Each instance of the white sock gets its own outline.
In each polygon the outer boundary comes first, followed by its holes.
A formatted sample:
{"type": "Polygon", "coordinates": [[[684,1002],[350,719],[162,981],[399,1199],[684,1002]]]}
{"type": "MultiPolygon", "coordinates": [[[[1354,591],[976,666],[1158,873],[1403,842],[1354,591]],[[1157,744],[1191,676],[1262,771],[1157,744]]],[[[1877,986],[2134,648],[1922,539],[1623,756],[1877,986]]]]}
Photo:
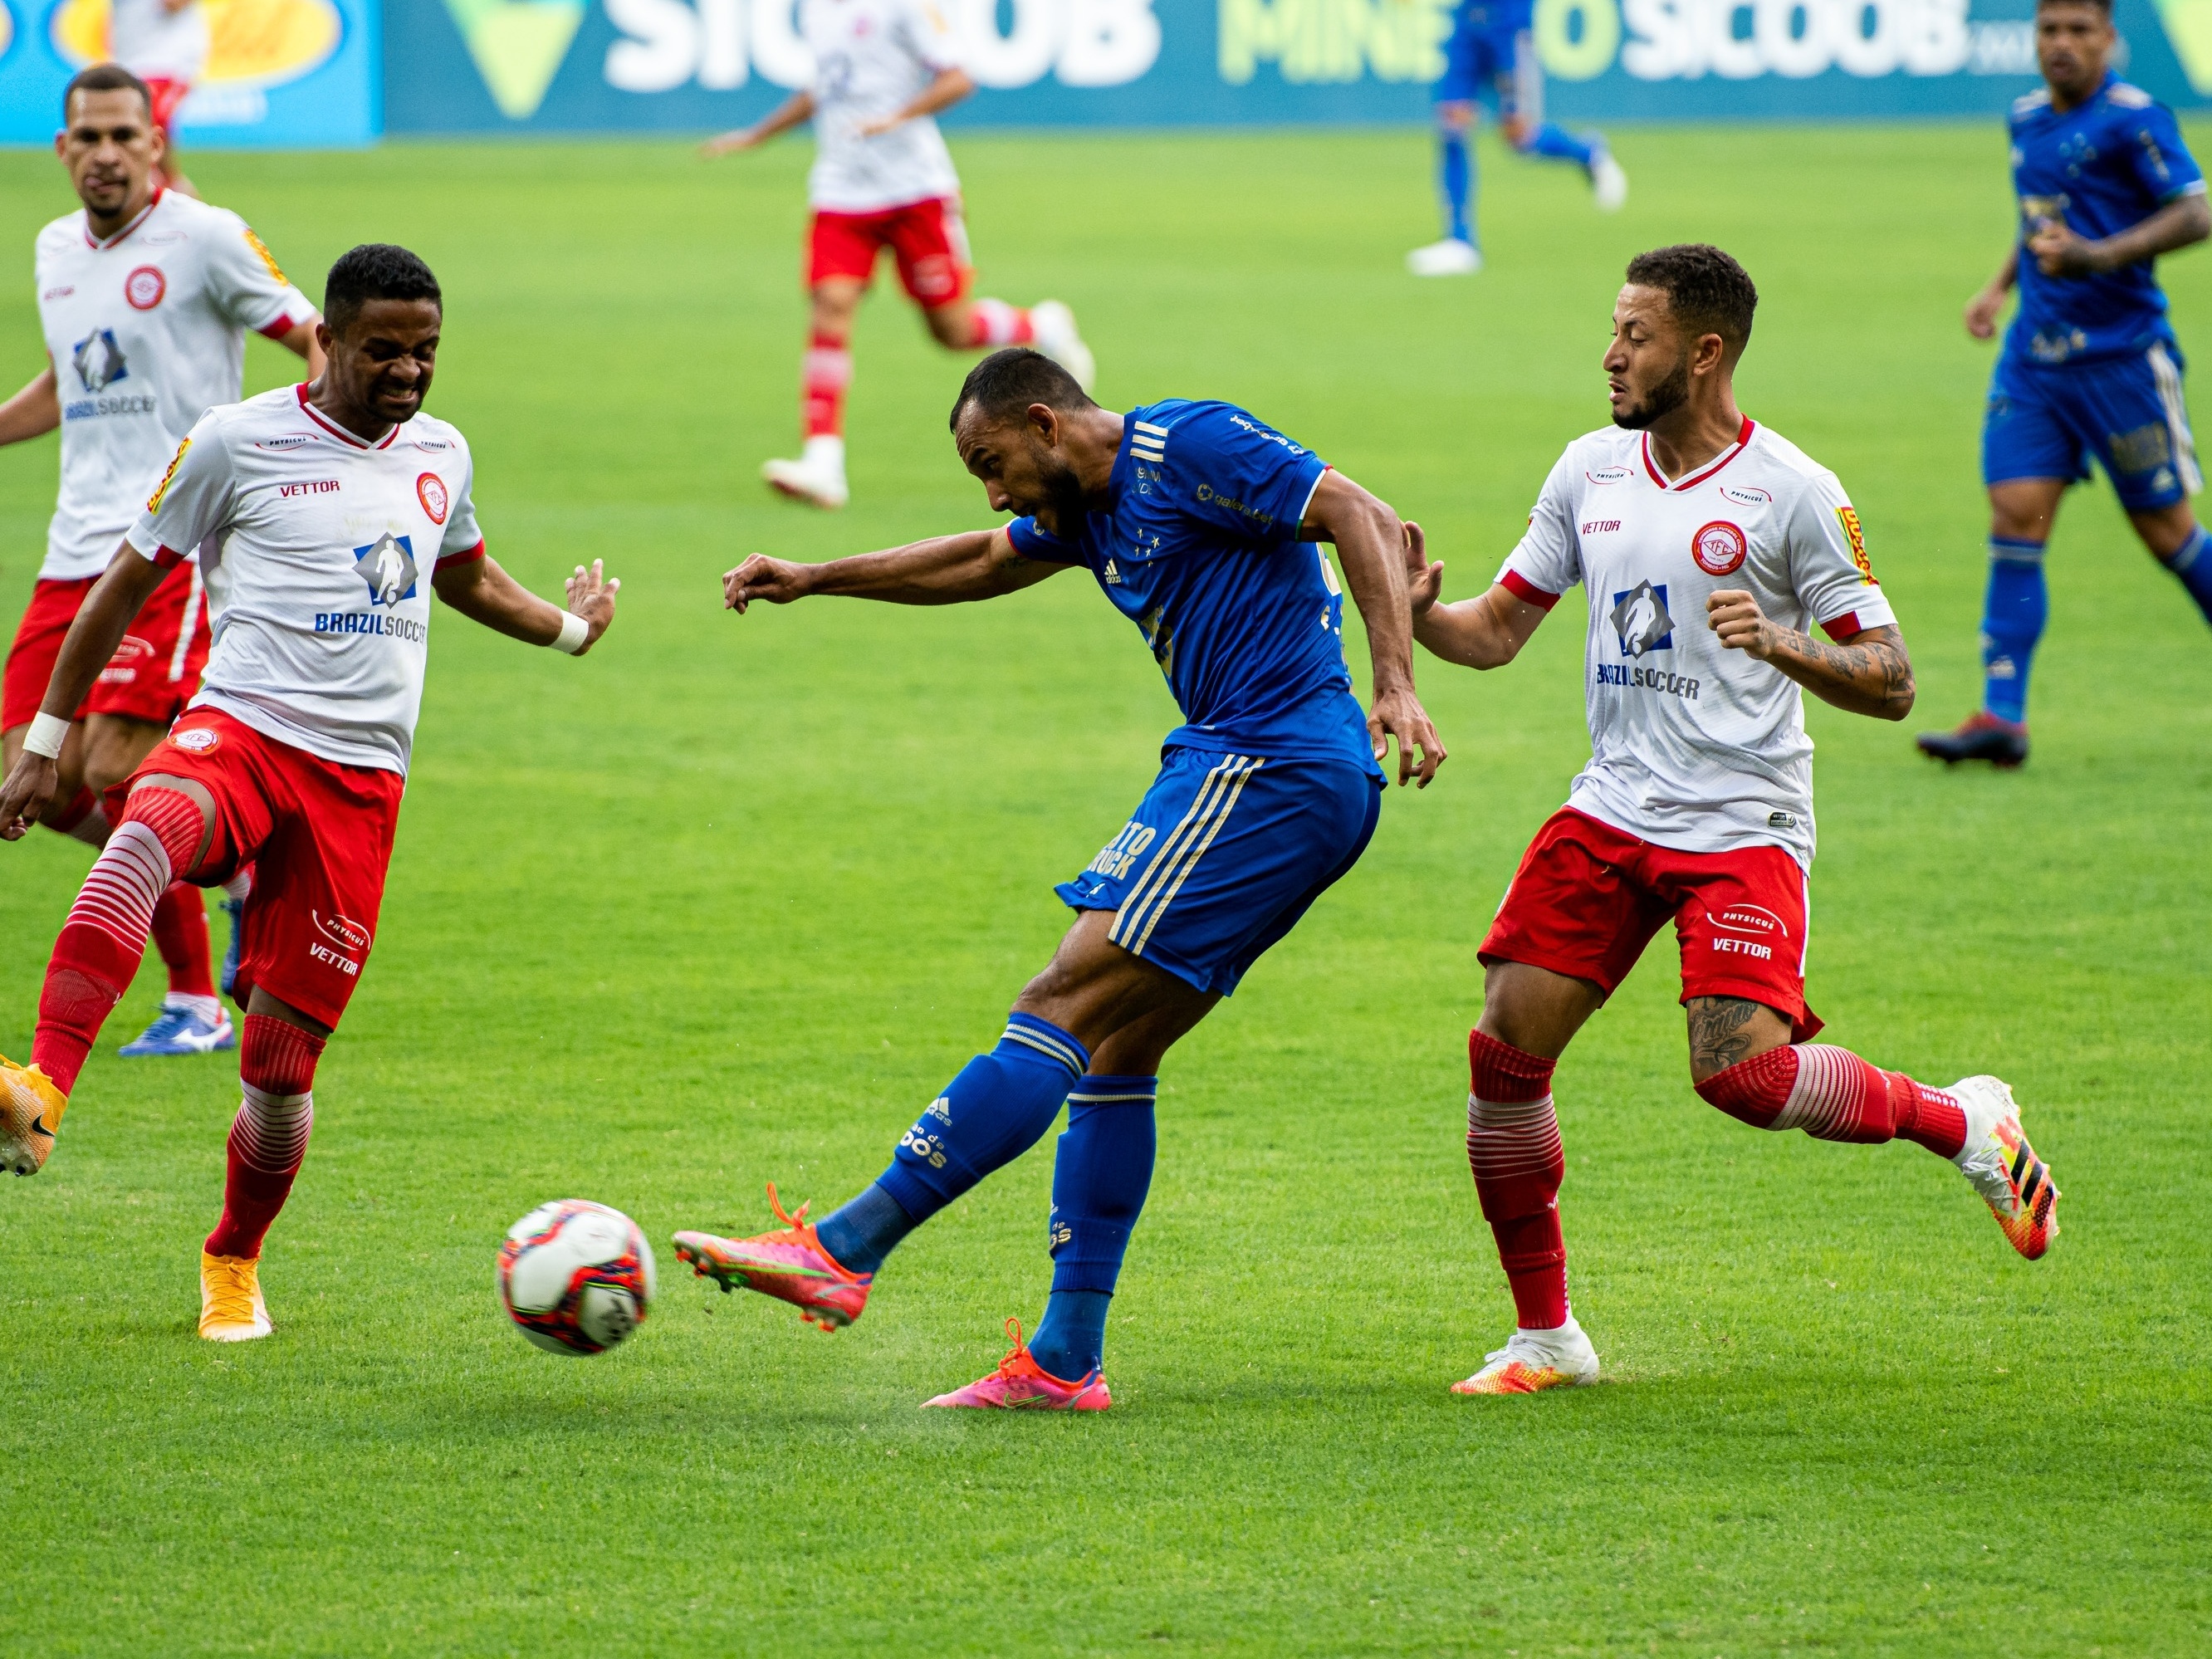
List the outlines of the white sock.
{"type": "Polygon", "coordinates": [[[239,871],[221,885],[226,897],[234,901],[242,901],[250,894],[252,885],[252,868],[248,866],[239,871]]]}
{"type": "Polygon", "coordinates": [[[171,991],[165,995],[163,1004],[164,1008],[184,1010],[190,1012],[209,1025],[215,1025],[220,1018],[222,1009],[219,998],[212,994],[191,994],[171,991]]]}

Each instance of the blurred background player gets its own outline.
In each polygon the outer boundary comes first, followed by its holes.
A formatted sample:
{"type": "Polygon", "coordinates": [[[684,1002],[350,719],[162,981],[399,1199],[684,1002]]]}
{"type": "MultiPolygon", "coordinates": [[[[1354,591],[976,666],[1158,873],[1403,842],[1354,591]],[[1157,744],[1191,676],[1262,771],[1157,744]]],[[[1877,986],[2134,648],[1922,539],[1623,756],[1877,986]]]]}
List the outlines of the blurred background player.
{"type": "Polygon", "coordinates": [[[880,1177],[816,1226],[775,1209],[784,1228],[744,1240],[681,1231],[674,1248],[697,1273],[791,1302],[827,1331],[859,1317],[881,1263],[909,1232],[1036,1142],[1067,1104],[1053,1178],[1052,1294],[1031,1346],[1009,1319],[1014,1345],[995,1372],[927,1405],[1097,1411],[1111,1404],[1102,1367],[1106,1310],[1154,1169],[1157,1075],[1163,1057],[1361,856],[1376,822],[1389,738],[1397,738],[1401,785],[1419,748],[1424,787],[1444,755],[1413,688],[1399,520],[1389,507],[1249,414],[1225,403],[1170,399],[1120,414],[1097,407],[1066,372],[1033,350],[1000,350],[971,371],[951,411],[955,443],[995,512],[1016,512],[1014,522],[810,567],[753,555],[724,579],[732,608],[834,594],[922,605],[991,599],[1080,566],[1146,637],[1186,720],[1164,740],[1158,777],[1125,827],[1057,894],[1077,915],[1049,965],[1024,988],[993,1052],[975,1056],[903,1135],[880,1177]],[[1343,653],[1341,587],[1322,541],[1334,544],[1368,632],[1375,691],[1371,714],[1362,714],[1343,653]]]}
{"type": "Polygon", "coordinates": [[[0,839],[16,840],[59,785],[55,763],[69,714],[184,548],[205,547],[221,566],[221,636],[191,707],[129,781],[127,801],[55,945],[43,986],[30,1066],[0,1061],[0,1166],[26,1176],[42,1168],[88,1049],[137,965],[159,896],[178,877],[211,885],[251,860],[258,876],[244,915],[242,1103],[230,1133],[223,1215],[203,1250],[201,1336],[221,1341],[255,1340],[271,1329],[257,1273],[261,1243],[289,1193],[312,1131],[314,1066],[355,990],[372,946],[423,685],[430,596],[507,636],[580,655],[611,622],[617,586],[580,568],[568,585],[568,611],[529,594],[486,556],[471,505],[471,454],[457,428],[422,413],[442,327],[441,295],[428,269],[406,249],[371,244],[351,250],[331,268],[318,338],[328,361],[317,380],[208,410],[192,428],[70,629],[43,708],[0,792],[0,839]]]}
{"type": "Polygon", "coordinates": [[[2008,1085],[1976,1075],[1940,1091],[1812,1039],[1823,1024],[1806,1006],[1803,977],[1814,833],[1811,759],[1801,687],[1848,712],[1899,720],[1913,703],[1913,677],[1899,629],[1867,562],[1856,514],[1835,476],[1736,407],[1731,378],[1750,334],[1757,295],[1742,267],[1716,247],[1688,245],[1656,250],[1629,263],[1605,360],[1613,423],[1571,444],[1547,480],[1524,536],[1486,594],[1451,605],[1435,605],[1442,571],[1409,546],[1416,637],[1436,655],[1480,670],[1510,663],[1569,586],[1587,586],[1586,699],[1593,757],[1528,849],[1479,953],[1486,970],[1483,1013],[1470,1039],[1468,1156],[1516,1305],[1516,1330],[1455,1393],[1519,1394],[1596,1380],[1599,1359],[1570,1310],[1557,1199],[1565,1165],[1550,1087],[1555,1060],[1670,919],[1678,934],[1692,1082],[1707,1103],[1754,1126],[1850,1143],[1910,1139],[1958,1165],[2023,1256],[2039,1258],[2057,1232],[2056,1191],[2023,1133],[2008,1085]]]}
{"type": "Polygon", "coordinates": [[[2044,557],[2062,494],[2099,459],[2140,539],[2212,620],[2212,556],[2188,499],[2203,487],[2183,394],[2183,362],[2154,273],[2154,258],[2212,235],[2203,175],[2181,139],[2173,114],[2107,68],[2116,40],[2107,0],[2045,0],[2035,14],[2039,62],[2047,86],[2015,101],[2009,117],[2012,168],[2020,209],[2019,238],[1992,280],[1966,307],[1966,329],[1978,339],[1991,338],[2008,291],[2017,284],[2021,301],[1993,373],[1983,434],[1983,469],[1991,508],[1990,562],[1982,632],[1984,707],[1953,732],[1919,733],[1920,750],[1948,763],[1976,760],[2016,767],[2029,753],[2026,710],[2031,661],[2048,616],[2044,557]]]}
{"type": "Polygon", "coordinates": [[[1408,269],[1419,276],[1468,274],[1482,269],[1474,214],[1476,184],[1473,145],[1479,100],[1486,95],[1496,100],[1502,136],[1521,155],[1572,162],[1585,171],[1600,210],[1612,212],[1624,205],[1628,179],[1600,134],[1574,135],[1543,118],[1543,73],[1532,35],[1533,0],[1461,0],[1445,48],[1446,69],[1431,90],[1439,137],[1439,184],[1444,214],[1444,237],[1407,254],[1408,269]]]}
{"type": "Polygon", "coordinates": [[[210,48],[209,30],[201,0],[112,0],[110,53],[116,63],[137,75],[148,88],[152,117],[168,147],[157,166],[159,180],[167,187],[197,198],[198,191],[180,168],[173,127],[178,109],[204,73],[210,48]]]}
{"type": "Polygon", "coordinates": [[[709,155],[750,149],[811,119],[818,150],[808,181],[812,215],[809,234],[810,338],[802,368],[803,453],[763,464],[763,477],[781,494],[832,509],[848,499],[842,431],[844,399],[853,374],[849,344],[854,318],[882,250],[891,251],[901,282],[939,343],[957,351],[1029,343],[1063,364],[1087,390],[1094,381],[1094,362],[1066,304],[1049,300],[1023,310],[999,300],[969,296],[973,275],[954,166],[933,116],[973,94],[975,84],[958,63],[955,34],[933,0],[800,0],[800,27],[817,65],[815,82],[751,128],[725,133],[705,144],[709,155]]]}
{"type": "MultiPolygon", "coordinates": [[[[72,620],[160,478],[179,441],[210,407],[240,397],[247,328],[282,343],[320,372],[313,309],[238,216],[158,186],[163,143],[145,88],[126,70],[110,64],[85,70],[70,84],[57,150],[84,206],[40,231],[34,253],[39,310],[50,366],[0,409],[0,445],[62,428],[59,490],[39,579],[8,657],[0,707],[0,764],[13,769],[72,620]]],[[[197,691],[210,647],[209,605],[195,549],[154,591],[94,685],[58,757],[60,788],[42,822],[98,848],[108,835],[100,794],[133,770],[197,691]]],[[[235,1037],[211,977],[204,898],[196,888],[176,883],[156,907],[153,933],[169,970],[169,994],[151,1027],[122,1052],[133,1055],[186,1054],[232,1046],[235,1037]]]]}

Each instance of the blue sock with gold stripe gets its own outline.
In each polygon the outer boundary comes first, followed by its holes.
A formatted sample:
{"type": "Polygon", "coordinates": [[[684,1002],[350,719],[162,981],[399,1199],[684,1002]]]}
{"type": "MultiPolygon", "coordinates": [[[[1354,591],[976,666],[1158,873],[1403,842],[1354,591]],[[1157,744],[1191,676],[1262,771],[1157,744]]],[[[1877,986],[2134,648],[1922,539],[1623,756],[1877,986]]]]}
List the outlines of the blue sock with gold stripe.
{"type": "Polygon", "coordinates": [[[1049,1243],[1055,1269],[1047,1311],[1029,1346],[1036,1362],[1054,1376],[1074,1382],[1102,1366],[1105,1318],[1130,1237],[1148,1193],[1156,1153],[1156,1077],[1085,1075],[1067,1095],[1068,1121],[1056,1149],[1049,1243]]]}
{"type": "MultiPolygon", "coordinates": [[[[917,1225],[1036,1143],[1050,1127],[1071,1087],[1088,1067],[1089,1052],[1073,1036],[1048,1021],[1016,1012],[992,1053],[974,1057],[901,1139],[890,1164],[875,1183],[917,1225]]],[[[847,1259],[832,1242],[832,1225],[846,1214],[842,1209],[822,1224],[823,1247],[851,1272],[873,1271],[847,1259]]]]}

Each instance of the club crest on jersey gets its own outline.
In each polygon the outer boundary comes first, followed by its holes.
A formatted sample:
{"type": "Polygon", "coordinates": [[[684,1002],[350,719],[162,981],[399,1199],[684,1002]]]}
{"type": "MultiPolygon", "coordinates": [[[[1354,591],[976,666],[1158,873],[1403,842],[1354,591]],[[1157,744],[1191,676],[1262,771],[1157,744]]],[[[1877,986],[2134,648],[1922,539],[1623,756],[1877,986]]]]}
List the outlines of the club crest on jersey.
{"type": "Polygon", "coordinates": [[[149,264],[139,266],[130,272],[125,279],[124,294],[126,301],[133,308],[143,311],[150,310],[160,303],[166,293],[166,277],[159,267],[149,264]]]}
{"type": "Polygon", "coordinates": [[[1850,547],[1852,562],[1869,585],[1880,586],[1871,569],[1870,562],[1865,549],[1861,525],[1855,508],[1847,505],[1837,507],[1835,511],[1850,547]]]}
{"type": "Polygon", "coordinates": [[[87,393],[95,393],[128,376],[126,357],[116,341],[112,330],[103,328],[95,331],[73,347],[72,366],[87,393]]]}
{"type": "Polygon", "coordinates": [[[447,492],[441,478],[434,472],[425,472],[418,477],[416,486],[418,496],[424,510],[434,524],[442,526],[446,520],[449,502],[447,492]]]}
{"type": "Polygon", "coordinates": [[[220,742],[220,734],[216,730],[203,727],[192,727],[173,732],[168,739],[174,747],[189,753],[204,754],[215,749],[220,742]]]}
{"type": "Polygon", "coordinates": [[[1747,544],[1742,530],[1732,522],[1721,520],[1707,523],[1694,532],[1691,549],[1694,561],[1703,571],[1716,577],[1729,574],[1742,566],[1747,555],[1747,544]]]}
{"type": "Polygon", "coordinates": [[[1668,586],[1645,580],[1632,590],[1615,593],[1610,620],[1619,639],[1622,656],[1638,658],[1650,652],[1672,648],[1673,619],[1667,607],[1668,586]]]}
{"type": "Polygon", "coordinates": [[[356,571],[368,585],[372,605],[391,606],[416,596],[418,570],[409,538],[386,532],[370,546],[356,548],[356,571]]]}

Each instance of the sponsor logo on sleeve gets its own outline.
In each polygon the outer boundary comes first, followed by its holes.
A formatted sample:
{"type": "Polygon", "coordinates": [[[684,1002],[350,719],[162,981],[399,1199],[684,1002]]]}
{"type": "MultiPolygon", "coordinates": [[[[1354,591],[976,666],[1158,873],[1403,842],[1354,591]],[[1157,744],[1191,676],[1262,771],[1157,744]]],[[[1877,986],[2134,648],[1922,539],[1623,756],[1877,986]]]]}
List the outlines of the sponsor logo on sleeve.
{"type": "Polygon", "coordinates": [[[150,310],[160,303],[166,293],[166,277],[159,267],[149,264],[137,267],[126,275],[124,284],[125,299],[133,308],[142,311],[150,310]]]}
{"type": "Polygon", "coordinates": [[[1869,585],[1879,586],[1878,579],[1874,575],[1865,548],[1861,523],[1854,507],[1845,504],[1834,509],[1847,541],[1852,562],[1869,585]]]}
{"type": "Polygon", "coordinates": [[[1747,544],[1742,530],[1732,522],[1717,520],[1700,527],[1693,535],[1691,549],[1694,561],[1703,571],[1716,577],[1728,575],[1742,567],[1747,555],[1747,544]]]}
{"type": "Polygon", "coordinates": [[[192,445],[192,440],[188,436],[181,441],[167,470],[147,503],[146,510],[149,514],[158,513],[184,459],[192,445]]]}
{"type": "Polygon", "coordinates": [[[419,476],[416,483],[416,491],[422,507],[434,524],[442,526],[446,521],[449,506],[449,498],[444,481],[436,473],[426,471],[419,476]]]}
{"type": "Polygon", "coordinates": [[[279,283],[286,283],[288,280],[268,247],[249,227],[243,231],[245,240],[258,258],[274,281],[279,283]]]}

